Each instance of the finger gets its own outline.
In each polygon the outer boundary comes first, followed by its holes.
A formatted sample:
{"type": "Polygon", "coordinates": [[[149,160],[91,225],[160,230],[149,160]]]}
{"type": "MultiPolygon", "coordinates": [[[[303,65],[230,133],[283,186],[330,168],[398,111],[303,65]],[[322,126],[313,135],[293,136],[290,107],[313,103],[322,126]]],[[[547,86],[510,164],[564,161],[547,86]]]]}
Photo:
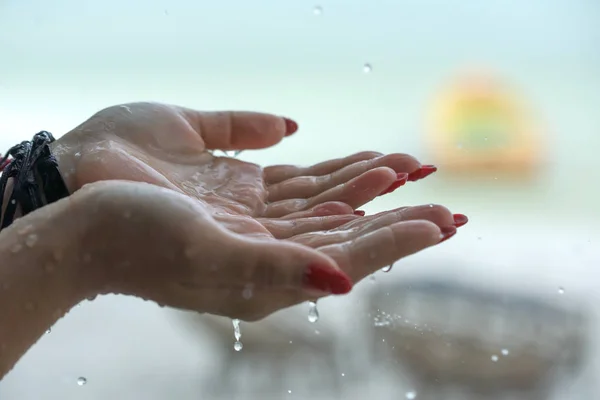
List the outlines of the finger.
{"type": "Polygon", "coordinates": [[[437,244],[457,233],[455,226],[441,229],[432,222],[418,220],[396,223],[346,242],[322,247],[317,249],[335,260],[338,264],[351,278],[355,283],[376,271],[395,262],[400,259],[437,244]]]}
{"type": "Polygon", "coordinates": [[[225,111],[219,112],[202,112],[186,108],[181,108],[181,113],[190,124],[194,130],[200,134],[208,149],[234,150],[253,149],[259,149],[272,146],[280,142],[283,138],[296,132],[298,128],[297,123],[290,119],[269,114],[250,112],[225,111]]]}
{"type": "Polygon", "coordinates": [[[390,168],[382,167],[371,170],[348,182],[337,186],[309,199],[292,199],[271,203],[267,207],[265,216],[271,218],[281,217],[291,213],[304,210],[326,202],[337,201],[345,203],[354,209],[372,200],[388,188],[391,184],[397,180],[397,174],[390,168]]]}
{"type": "Polygon", "coordinates": [[[264,171],[264,177],[265,181],[268,185],[278,183],[288,179],[303,175],[318,176],[326,175],[334,172],[346,166],[363,160],[367,160],[382,156],[381,152],[360,152],[344,158],[330,160],[308,167],[301,167],[290,165],[282,165],[267,167],[264,171]]]}
{"type": "Polygon", "coordinates": [[[435,224],[439,227],[457,226],[453,215],[447,208],[439,205],[424,205],[413,207],[404,207],[370,216],[359,218],[333,229],[325,234],[312,234],[308,233],[295,236],[292,240],[309,247],[316,248],[334,244],[346,242],[393,224],[400,222],[416,220],[426,220],[435,224]]]}
{"type": "Polygon", "coordinates": [[[326,175],[316,176],[300,176],[286,180],[268,187],[269,194],[267,199],[271,202],[287,199],[296,198],[307,198],[315,196],[338,185],[349,181],[372,169],[380,167],[388,167],[398,173],[411,173],[420,169],[421,165],[414,157],[404,154],[391,154],[383,156],[369,159],[356,162],[326,175]]]}
{"type": "Polygon", "coordinates": [[[262,219],[258,221],[277,239],[287,239],[291,237],[309,232],[325,234],[323,231],[331,230],[361,217],[353,214],[337,215],[332,216],[316,217],[293,219],[262,219]]]}
{"type": "Polygon", "coordinates": [[[348,205],[344,203],[340,202],[326,202],[316,206],[311,209],[297,212],[289,214],[283,217],[283,219],[295,219],[300,218],[319,217],[333,215],[337,215],[354,214],[354,209],[348,205]]]}

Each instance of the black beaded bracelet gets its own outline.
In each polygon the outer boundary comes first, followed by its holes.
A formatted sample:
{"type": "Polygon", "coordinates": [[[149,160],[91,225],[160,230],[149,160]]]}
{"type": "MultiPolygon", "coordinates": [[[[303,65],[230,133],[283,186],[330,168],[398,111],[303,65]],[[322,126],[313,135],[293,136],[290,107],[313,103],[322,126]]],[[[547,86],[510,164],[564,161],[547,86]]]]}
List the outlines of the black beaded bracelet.
{"type": "Polygon", "coordinates": [[[0,177],[0,210],[4,210],[1,221],[0,230],[10,226],[14,220],[17,209],[20,205],[23,215],[70,195],[58,168],[57,160],[51,153],[49,145],[55,140],[51,133],[42,131],[35,135],[31,141],[24,141],[12,147],[0,161],[0,169],[3,173],[0,177]],[[14,178],[13,190],[4,209],[4,196],[9,178],[14,178]]]}

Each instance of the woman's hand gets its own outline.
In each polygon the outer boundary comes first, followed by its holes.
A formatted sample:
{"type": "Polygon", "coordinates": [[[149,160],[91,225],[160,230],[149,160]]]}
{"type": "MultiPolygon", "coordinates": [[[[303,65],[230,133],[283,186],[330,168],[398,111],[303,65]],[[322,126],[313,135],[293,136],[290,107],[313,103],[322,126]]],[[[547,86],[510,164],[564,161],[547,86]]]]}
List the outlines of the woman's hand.
{"type": "Polygon", "coordinates": [[[285,233],[286,239],[280,239],[265,228],[265,223],[247,215],[223,212],[221,205],[195,199],[178,192],[143,183],[109,181],[88,185],[74,195],[71,201],[88,214],[86,218],[95,221],[80,247],[80,257],[87,281],[83,286],[95,288],[89,295],[104,293],[122,293],[149,299],[164,305],[248,320],[257,320],[283,308],[308,300],[332,294],[343,294],[351,291],[352,283],[403,257],[439,243],[457,231],[451,214],[442,207],[404,208],[368,217],[349,215],[304,219],[302,224],[294,226],[292,220],[271,221],[269,226],[272,231],[285,233]]]}
{"type": "Polygon", "coordinates": [[[257,165],[226,157],[215,157],[210,150],[239,150],[264,148],[274,145],[297,130],[297,125],[292,120],[267,114],[240,112],[202,112],[169,105],[149,103],[136,103],[111,107],[99,112],[88,120],[55,142],[53,150],[59,160],[60,169],[72,193],[87,183],[116,179],[145,182],[172,189],[204,201],[230,215],[244,215],[266,219],[299,218],[319,215],[348,214],[380,195],[393,190],[408,181],[421,179],[436,170],[431,166],[423,166],[411,156],[400,154],[383,155],[375,152],[364,152],[342,159],[330,160],[308,168],[284,165],[262,168],[257,165]]]}
{"type": "Polygon", "coordinates": [[[169,305],[246,319],[261,318],[281,308],[316,297],[347,292],[354,283],[371,273],[403,257],[438,243],[456,233],[456,227],[465,222],[464,216],[451,214],[444,206],[430,206],[403,208],[363,218],[355,210],[380,195],[388,193],[409,181],[420,180],[436,170],[431,166],[424,166],[409,155],[365,152],[307,167],[281,165],[264,168],[232,158],[213,156],[212,149],[231,150],[257,149],[274,145],[297,130],[296,122],[268,114],[226,112],[206,113],[164,104],[136,103],[106,108],[55,142],[53,150],[72,193],[87,184],[99,181],[118,180],[145,182],[172,191],[162,191],[156,187],[115,182],[98,186],[97,192],[111,210],[121,247],[101,257],[129,257],[125,260],[112,259],[107,265],[136,264],[138,269],[116,269],[109,282],[130,282],[125,291],[169,305]],[[149,220],[154,221],[151,229],[145,226],[149,220]]]}

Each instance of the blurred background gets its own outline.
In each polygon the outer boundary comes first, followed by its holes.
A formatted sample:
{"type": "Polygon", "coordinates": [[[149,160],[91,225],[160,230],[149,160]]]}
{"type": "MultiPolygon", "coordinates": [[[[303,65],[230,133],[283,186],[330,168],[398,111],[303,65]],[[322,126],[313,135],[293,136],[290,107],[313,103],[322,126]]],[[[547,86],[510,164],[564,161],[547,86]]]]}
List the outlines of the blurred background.
{"type": "Polygon", "coordinates": [[[600,192],[600,2],[593,0],[325,0],[321,2],[262,0],[189,1],[0,0],[0,147],[5,149],[43,129],[62,135],[101,108],[125,101],[154,100],[204,109],[242,109],[273,112],[298,119],[301,131],[270,150],[241,153],[242,159],[263,164],[288,163],[309,164],[363,150],[412,153],[441,171],[417,185],[412,184],[363,208],[369,213],[405,205],[440,203],[472,220],[452,241],[398,262],[391,271],[378,273],[361,283],[350,296],[319,301],[319,320],[310,323],[308,304],[282,311],[259,323],[241,323],[243,350],[235,351],[232,321],[170,310],[135,299],[109,296],[77,306],[42,339],[0,384],[0,400],[59,399],[386,399],[469,400],[473,399],[600,400],[600,308],[600,213],[597,208],[600,192]]]}

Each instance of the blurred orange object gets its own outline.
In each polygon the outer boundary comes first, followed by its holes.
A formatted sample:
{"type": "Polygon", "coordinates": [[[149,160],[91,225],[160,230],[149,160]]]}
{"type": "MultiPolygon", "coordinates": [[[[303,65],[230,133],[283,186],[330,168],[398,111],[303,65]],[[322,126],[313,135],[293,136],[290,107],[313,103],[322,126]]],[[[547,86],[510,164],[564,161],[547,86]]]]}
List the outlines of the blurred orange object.
{"type": "Polygon", "coordinates": [[[528,111],[519,97],[500,81],[487,74],[476,73],[462,76],[443,91],[434,104],[428,131],[427,144],[434,158],[434,162],[448,172],[458,173],[469,172],[469,175],[476,173],[504,173],[530,177],[541,163],[544,146],[533,117],[528,111]]]}

